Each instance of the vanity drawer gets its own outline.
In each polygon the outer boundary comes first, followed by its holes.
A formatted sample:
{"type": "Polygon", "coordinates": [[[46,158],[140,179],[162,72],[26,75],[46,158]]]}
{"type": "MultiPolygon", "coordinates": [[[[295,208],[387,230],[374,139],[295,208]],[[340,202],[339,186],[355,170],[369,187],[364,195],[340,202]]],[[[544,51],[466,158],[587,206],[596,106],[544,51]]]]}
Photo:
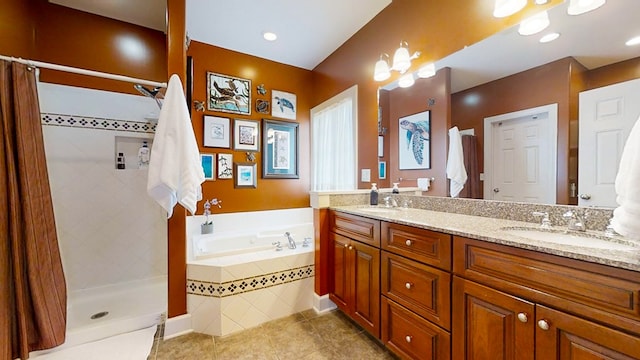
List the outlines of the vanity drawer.
{"type": "Polygon", "coordinates": [[[412,227],[393,223],[383,222],[381,227],[382,235],[382,248],[388,251],[431,265],[447,271],[451,271],[451,235],[412,227]]]}
{"type": "Polygon", "coordinates": [[[339,212],[330,211],[329,222],[330,230],[338,234],[372,245],[376,247],[380,247],[380,221],[368,218],[339,212]]]}
{"type": "Polygon", "coordinates": [[[382,307],[382,341],[385,346],[404,359],[424,359],[443,360],[450,359],[450,345],[451,339],[449,333],[392,301],[387,299],[383,296],[381,301],[382,307]]]}
{"type": "Polygon", "coordinates": [[[455,236],[454,241],[454,273],[463,277],[524,298],[568,312],[608,324],[615,327],[640,334],[640,273],[636,272],[543,253],[455,236]]]}
{"type": "Polygon", "coordinates": [[[381,294],[391,299],[430,321],[431,321],[450,331],[450,304],[451,274],[435,268],[383,251],[382,255],[381,294]]]}

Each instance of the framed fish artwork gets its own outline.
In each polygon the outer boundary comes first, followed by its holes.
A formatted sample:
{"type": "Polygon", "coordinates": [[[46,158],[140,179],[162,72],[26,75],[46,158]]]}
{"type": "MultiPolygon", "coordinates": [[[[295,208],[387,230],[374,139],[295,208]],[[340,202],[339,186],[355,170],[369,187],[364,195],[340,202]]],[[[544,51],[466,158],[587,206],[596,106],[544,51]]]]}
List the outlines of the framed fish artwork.
{"type": "Polygon", "coordinates": [[[398,132],[399,136],[398,141],[399,170],[420,169],[431,169],[430,156],[430,111],[423,112],[399,118],[398,127],[398,132]]]}
{"type": "Polygon", "coordinates": [[[251,80],[210,72],[207,72],[207,109],[211,111],[216,111],[246,115],[250,115],[252,106],[251,95],[252,88],[251,85],[251,80]]]}
{"type": "Polygon", "coordinates": [[[296,114],[297,108],[296,99],[296,95],[294,94],[276,90],[272,90],[271,113],[272,116],[275,117],[293,120],[296,120],[296,114]]]}

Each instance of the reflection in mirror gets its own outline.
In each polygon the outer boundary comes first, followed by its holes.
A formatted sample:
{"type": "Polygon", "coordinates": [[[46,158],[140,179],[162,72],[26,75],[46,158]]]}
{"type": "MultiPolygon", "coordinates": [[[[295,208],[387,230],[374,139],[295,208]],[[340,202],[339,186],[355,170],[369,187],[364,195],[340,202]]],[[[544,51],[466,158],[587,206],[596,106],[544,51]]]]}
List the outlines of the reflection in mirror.
{"type": "MultiPolygon", "coordinates": [[[[450,118],[433,117],[434,127],[440,122],[449,126],[457,126],[460,130],[473,129],[477,140],[478,162],[479,173],[485,173],[484,148],[484,119],[503,114],[554,104],[557,108],[557,170],[555,202],[559,204],[578,204],[579,195],[590,195],[581,191],[582,183],[578,176],[578,162],[581,166],[587,163],[586,159],[577,157],[586,150],[579,146],[578,133],[584,114],[580,113],[579,97],[581,92],[639,78],[640,51],[638,47],[625,46],[626,41],[640,34],[637,28],[633,28],[635,14],[640,13],[640,1],[632,0],[609,1],[597,10],[577,16],[568,16],[566,2],[548,11],[551,24],[543,33],[527,36],[519,35],[515,26],[459,51],[436,62],[436,69],[450,68],[451,113],[450,118]],[[557,32],[562,35],[555,41],[541,44],[538,39],[550,32],[557,32]]],[[[397,89],[396,84],[392,83],[381,88],[390,93],[404,91],[401,96],[420,96],[423,103],[430,97],[421,87],[418,94],[412,94],[411,89],[397,89]]],[[[591,206],[615,206],[598,202],[591,193],[592,203],[580,201],[580,205],[591,206]]],[[[388,160],[390,172],[398,168],[397,159],[392,153],[388,160]]],[[[381,102],[382,114],[388,111],[392,104],[381,102]]],[[[493,198],[482,190],[476,197],[488,199],[493,198]]],[[[392,127],[397,126],[397,119],[390,118],[387,123],[392,127]]],[[[432,134],[434,138],[447,135],[441,132],[432,134]]],[[[387,98],[394,99],[400,97],[398,93],[387,98]]],[[[549,200],[529,200],[533,202],[549,202],[549,200]]],[[[620,159],[610,159],[616,166],[620,159]]],[[[417,79],[416,86],[422,81],[429,79],[417,79]]]]}

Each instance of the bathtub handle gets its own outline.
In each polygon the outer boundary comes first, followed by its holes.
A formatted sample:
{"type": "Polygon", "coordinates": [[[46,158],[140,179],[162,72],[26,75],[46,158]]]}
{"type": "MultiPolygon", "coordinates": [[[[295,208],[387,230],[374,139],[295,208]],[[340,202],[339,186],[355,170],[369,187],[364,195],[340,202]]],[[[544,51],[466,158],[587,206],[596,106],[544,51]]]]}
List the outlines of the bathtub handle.
{"type": "Polygon", "coordinates": [[[276,246],[276,251],[282,251],[282,249],[283,249],[280,241],[276,241],[271,244],[276,246]]]}

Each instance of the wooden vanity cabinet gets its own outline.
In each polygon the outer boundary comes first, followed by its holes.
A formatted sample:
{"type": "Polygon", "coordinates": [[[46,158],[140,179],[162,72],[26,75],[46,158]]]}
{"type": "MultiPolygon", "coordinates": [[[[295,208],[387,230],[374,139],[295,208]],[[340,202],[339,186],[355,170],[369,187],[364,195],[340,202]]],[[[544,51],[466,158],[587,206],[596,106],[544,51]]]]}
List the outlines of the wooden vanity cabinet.
{"type": "Polygon", "coordinates": [[[565,359],[580,360],[603,359],[640,359],[640,274],[630,271],[465,238],[454,237],[453,319],[453,359],[531,359],[542,360],[565,359]]]}
{"type": "Polygon", "coordinates": [[[330,242],[333,246],[331,252],[330,267],[333,271],[333,276],[330,277],[329,292],[329,298],[344,312],[371,334],[376,337],[380,338],[380,250],[375,244],[379,245],[379,221],[331,211],[330,216],[330,242]],[[348,234],[350,237],[340,234],[348,234]]]}

